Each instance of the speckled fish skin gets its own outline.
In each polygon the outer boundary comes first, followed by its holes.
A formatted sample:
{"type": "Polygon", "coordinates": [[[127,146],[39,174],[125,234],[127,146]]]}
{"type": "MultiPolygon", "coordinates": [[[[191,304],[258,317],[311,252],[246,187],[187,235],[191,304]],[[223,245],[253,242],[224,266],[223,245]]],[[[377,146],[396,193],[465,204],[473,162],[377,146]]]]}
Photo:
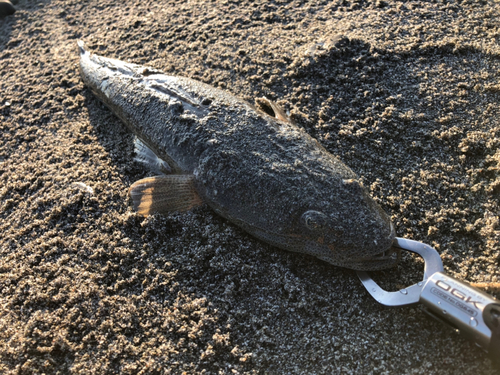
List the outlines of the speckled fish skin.
{"type": "Polygon", "coordinates": [[[219,214],[263,241],[286,250],[310,254],[335,265],[358,270],[375,270],[387,268],[396,264],[398,259],[391,247],[395,235],[393,226],[388,216],[370,196],[353,171],[326,150],[303,130],[289,121],[283,121],[266,114],[248,103],[224,91],[191,79],[166,75],[154,69],[94,55],[86,51],[80,42],[80,71],[84,82],[129,128],[177,173],[194,174],[196,189],[203,201],[219,214]]]}

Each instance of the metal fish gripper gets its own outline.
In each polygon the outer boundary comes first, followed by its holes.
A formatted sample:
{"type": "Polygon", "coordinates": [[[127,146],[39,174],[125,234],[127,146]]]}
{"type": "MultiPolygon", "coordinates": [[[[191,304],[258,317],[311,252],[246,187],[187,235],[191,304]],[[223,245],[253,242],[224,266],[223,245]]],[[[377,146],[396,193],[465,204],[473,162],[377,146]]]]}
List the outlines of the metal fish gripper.
{"type": "Polygon", "coordinates": [[[357,275],[367,290],[376,301],[386,306],[394,307],[410,305],[419,303],[423,304],[425,312],[434,318],[450,326],[463,335],[472,340],[483,349],[497,362],[500,355],[500,301],[466,283],[445,274],[442,261],[437,251],[430,246],[420,242],[396,237],[393,247],[419,254],[425,261],[423,280],[409,287],[393,292],[384,291],[365,271],[358,271],[357,275]]]}

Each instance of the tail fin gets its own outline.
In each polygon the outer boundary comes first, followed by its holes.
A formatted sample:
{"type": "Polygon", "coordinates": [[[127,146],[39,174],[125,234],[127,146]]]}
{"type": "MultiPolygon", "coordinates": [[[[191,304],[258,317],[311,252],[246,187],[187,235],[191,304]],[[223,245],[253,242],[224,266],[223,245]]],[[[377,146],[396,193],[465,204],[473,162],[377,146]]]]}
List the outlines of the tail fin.
{"type": "Polygon", "coordinates": [[[77,44],[79,48],[79,51],[81,55],[84,55],[88,53],[85,49],[84,46],[84,42],[80,40],[79,41],[78,39],[77,44]]]}

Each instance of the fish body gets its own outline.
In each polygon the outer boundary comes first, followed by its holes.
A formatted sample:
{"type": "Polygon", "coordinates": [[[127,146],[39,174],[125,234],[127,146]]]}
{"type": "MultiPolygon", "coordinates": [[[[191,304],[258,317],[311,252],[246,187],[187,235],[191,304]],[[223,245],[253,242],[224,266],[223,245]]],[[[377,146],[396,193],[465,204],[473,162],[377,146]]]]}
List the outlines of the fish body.
{"type": "Polygon", "coordinates": [[[205,202],[217,213],[263,241],[286,250],[311,254],[332,264],[358,270],[374,270],[393,266],[398,260],[391,247],[395,235],[393,226],[389,218],[360,183],[356,174],[303,130],[291,122],[279,107],[267,100],[272,116],[227,92],[188,78],[169,76],[151,68],[94,55],[84,50],[80,42],[80,71],[84,82],[105,105],[110,108],[147,147],[165,163],[170,174],[141,180],[132,185],[130,192],[135,208],[144,215],[156,212],[184,211],[205,202]]]}

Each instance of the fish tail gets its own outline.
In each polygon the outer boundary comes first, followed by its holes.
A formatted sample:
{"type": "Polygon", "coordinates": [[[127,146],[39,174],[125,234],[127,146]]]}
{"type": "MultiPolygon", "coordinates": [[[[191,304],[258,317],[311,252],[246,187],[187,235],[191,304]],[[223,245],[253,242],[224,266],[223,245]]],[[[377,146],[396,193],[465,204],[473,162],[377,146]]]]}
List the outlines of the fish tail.
{"type": "Polygon", "coordinates": [[[80,55],[83,55],[88,54],[88,50],[87,52],[84,47],[84,42],[82,40],[78,40],[77,43],[79,49],[80,55]]]}

